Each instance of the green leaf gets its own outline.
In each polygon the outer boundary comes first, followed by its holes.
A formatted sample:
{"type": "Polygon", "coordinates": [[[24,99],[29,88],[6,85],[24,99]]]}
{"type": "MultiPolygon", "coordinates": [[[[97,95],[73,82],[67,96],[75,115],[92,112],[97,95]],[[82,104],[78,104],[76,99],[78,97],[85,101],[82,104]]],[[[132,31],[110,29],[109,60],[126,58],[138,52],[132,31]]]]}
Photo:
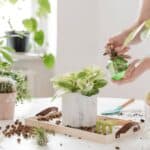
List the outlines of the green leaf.
{"type": "Polygon", "coordinates": [[[53,67],[55,63],[55,57],[51,54],[45,54],[42,58],[43,62],[46,68],[47,67],[49,69],[53,67]]]}
{"type": "Polygon", "coordinates": [[[15,50],[13,48],[5,46],[2,46],[4,47],[0,47],[6,50],[11,52],[15,52],[15,50]]]}
{"type": "Polygon", "coordinates": [[[97,88],[101,88],[107,85],[107,81],[103,79],[99,80],[96,80],[94,84],[94,87],[97,88]]]}
{"type": "Polygon", "coordinates": [[[3,49],[4,50],[0,50],[0,52],[3,56],[7,62],[12,63],[13,63],[13,61],[12,57],[10,53],[3,49]]]}
{"type": "Polygon", "coordinates": [[[131,32],[125,40],[124,45],[123,43],[124,47],[125,47],[129,45],[136,37],[141,31],[145,25],[145,23],[143,23],[138,27],[132,32],[131,32]]]}
{"type": "Polygon", "coordinates": [[[117,80],[115,81],[122,80],[124,78],[126,71],[121,71],[123,72],[119,72],[115,74],[112,76],[112,80],[117,80]]]}
{"type": "Polygon", "coordinates": [[[9,0],[10,3],[14,4],[19,0],[9,0]]]}
{"type": "Polygon", "coordinates": [[[36,31],[34,35],[34,41],[40,46],[42,46],[44,42],[45,36],[44,37],[44,32],[41,30],[37,31],[36,31]]]}
{"type": "Polygon", "coordinates": [[[35,18],[31,18],[29,19],[24,19],[23,22],[24,27],[30,32],[35,32],[37,29],[37,22],[35,18]]]}
{"type": "Polygon", "coordinates": [[[37,13],[37,15],[41,17],[46,15],[51,12],[51,6],[49,0],[38,0],[38,3],[39,7],[37,13]]]}

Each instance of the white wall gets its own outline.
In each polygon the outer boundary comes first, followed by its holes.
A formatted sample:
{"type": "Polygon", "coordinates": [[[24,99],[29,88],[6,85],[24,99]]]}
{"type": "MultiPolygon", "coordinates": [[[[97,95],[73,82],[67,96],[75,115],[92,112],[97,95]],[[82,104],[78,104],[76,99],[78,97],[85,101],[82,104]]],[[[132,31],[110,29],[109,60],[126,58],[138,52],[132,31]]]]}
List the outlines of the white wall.
{"type": "Polygon", "coordinates": [[[98,53],[99,48],[98,43],[98,37],[99,35],[97,31],[98,29],[98,21],[99,23],[98,16],[99,12],[98,5],[98,0],[92,1],[94,0],[61,0],[63,1],[58,1],[58,60],[57,65],[58,63],[58,68],[57,70],[59,73],[69,71],[75,70],[87,65],[92,64],[96,62],[96,57],[98,53]]]}
{"type": "MultiPolygon", "coordinates": [[[[56,70],[57,74],[70,71],[79,69],[85,66],[92,64],[96,64],[104,68],[106,67],[107,59],[102,56],[103,51],[103,47],[108,38],[114,34],[115,34],[131,24],[135,19],[138,13],[139,5],[139,1],[135,0],[127,0],[123,1],[117,0],[75,0],[77,1],[69,0],[64,0],[62,1],[58,1],[58,49],[57,66],[56,70]]],[[[136,81],[128,85],[120,86],[115,85],[110,82],[108,86],[101,92],[101,96],[124,97],[132,97],[143,98],[144,94],[149,90],[149,86],[150,85],[146,84],[150,82],[149,73],[146,73],[136,81]]],[[[140,45],[134,46],[131,52],[133,57],[139,58],[149,53],[147,48],[150,44],[148,42],[144,42],[140,45]]]]}

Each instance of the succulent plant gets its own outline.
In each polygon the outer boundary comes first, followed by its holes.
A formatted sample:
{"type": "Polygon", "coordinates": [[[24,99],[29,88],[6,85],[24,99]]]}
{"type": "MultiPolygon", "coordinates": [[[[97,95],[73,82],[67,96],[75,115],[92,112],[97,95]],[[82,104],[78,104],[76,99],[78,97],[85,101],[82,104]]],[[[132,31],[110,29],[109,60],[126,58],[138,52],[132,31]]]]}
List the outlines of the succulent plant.
{"type": "Polygon", "coordinates": [[[29,99],[30,97],[30,96],[27,83],[26,77],[23,73],[15,71],[4,70],[0,70],[0,76],[4,77],[8,77],[12,79],[16,82],[16,87],[17,95],[16,100],[17,98],[17,102],[21,102],[25,99],[29,99]]]}
{"type": "Polygon", "coordinates": [[[6,77],[0,77],[0,93],[11,93],[16,92],[16,84],[14,80],[10,78],[6,77]]]}
{"type": "Polygon", "coordinates": [[[104,135],[108,133],[111,134],[113,130],[114,124],[112,121],[106,120],[98,120],[96,123],[96,133],[100,133],[104,134],[104,135]]]}

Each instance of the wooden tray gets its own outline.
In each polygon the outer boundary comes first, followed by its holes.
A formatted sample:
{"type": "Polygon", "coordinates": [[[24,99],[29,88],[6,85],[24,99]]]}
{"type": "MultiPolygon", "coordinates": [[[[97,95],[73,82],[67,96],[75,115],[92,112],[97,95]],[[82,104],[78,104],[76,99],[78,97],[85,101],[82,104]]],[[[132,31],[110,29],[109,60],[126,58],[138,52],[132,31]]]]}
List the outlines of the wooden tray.
{"type": "MultiPolygon", "coordinates": [[[[47,130],[53,131],[57,133],[70,135],[74,137],[81,138],[85,140],[88,140],[96,142],[105,144],[107,143],[111,143],[117,140],[115,137],[115,130],[112,134],[104,135],[95,133],[82,130],[74,128],[66,127],[60,124],[61,125],[57,125],[53,122],[43,121],[39,121],[35,118],[37,117],[32,117],[27,119],[26,118],[25,123],[26,125],[36,127],[42,127],[47,130]]],[[[117,122],[117,126],[120,127],[124,125],[129,122],[131,122],[131,120],[126,120],[110,118],[101,116],[96,117],[99,119],[102,119],[115,121],[117,122]]],[[[142,124],[141,126],[140,124],[141,128],[139,131],[135,132],[131,129],[126,133],[121,135],[119,139],[122,138],[136,135],[136,136],[142,132],[143,128],[142,124]]]]}

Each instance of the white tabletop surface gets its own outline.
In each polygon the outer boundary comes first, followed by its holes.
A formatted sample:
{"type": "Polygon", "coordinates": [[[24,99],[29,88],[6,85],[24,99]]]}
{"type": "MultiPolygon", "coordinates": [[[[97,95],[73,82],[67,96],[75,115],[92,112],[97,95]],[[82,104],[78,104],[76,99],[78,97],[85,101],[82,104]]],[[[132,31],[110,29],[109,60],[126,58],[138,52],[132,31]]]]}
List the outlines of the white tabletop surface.
{"type": "MultiPolygon", "coordinates": [[[[35,144],[35,141],[30,139],[26,140],[22,140],[20,144],[19,145],[16,141],[17,137],[13,137],[9,139],[7,138],[0,138],[0,150],[115,150],[115,147],[118,146],[120,147],[120,150],[150,150],[150,138],[141,135],[137,137],[130,137],[125,139],[119,140],[111,144],[99,144],[97,143],[84,140],[71,137],[63,136],[65,135],[56,134],[55,136],[51,135],[49,135],[49,142],[47,146],[45,147],[40,147],[35,144]]],[[[50,98],[41,98],[39,99],[33,99],[33,100],[29,102],[25,102],[24,104],[19,104],[16,108],[16,112],[15,117],[18,118],[24,118],[35,115],[36,113],[45,108],[51,106],[57,106],[61,109],[61,99],[58,99],[52,102],[51,103],[50,98]]],[[[98,101],[98,114],[107,109],[109,109],[120,104],[125,101],[125,99],[111,98],[99,98],[98,101]]],[[[139,110],[144,110],[144,105],[143,101],[137,101],[133,104],[132,104],[125,109],[125,111],[132,110],[138,111],[139,110]]],[[[7,124],[6,122],[0,122],[0,125],[7,124]]]]}

